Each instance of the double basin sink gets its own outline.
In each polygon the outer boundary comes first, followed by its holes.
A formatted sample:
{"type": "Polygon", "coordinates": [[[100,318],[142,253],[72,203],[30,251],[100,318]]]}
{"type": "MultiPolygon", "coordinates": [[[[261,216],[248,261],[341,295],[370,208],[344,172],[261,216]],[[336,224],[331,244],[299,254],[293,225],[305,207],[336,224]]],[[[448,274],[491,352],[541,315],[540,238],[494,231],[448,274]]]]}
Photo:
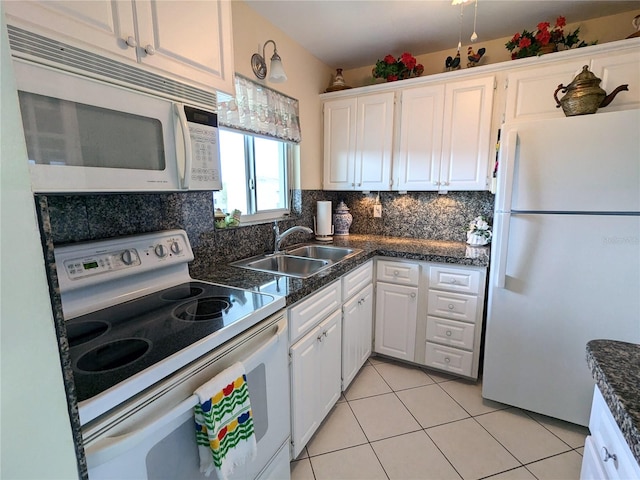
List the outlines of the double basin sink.
{"type": "Polygon", "coordinates": [[[304,245],[288,249],[284,253],[272,254],[265,254],[232,263],[231,265],[251,270],[301,278],[305,278],[315,275],[321,271],[356,255],[363,250],[358,249],[321,245],[304,245]]]}

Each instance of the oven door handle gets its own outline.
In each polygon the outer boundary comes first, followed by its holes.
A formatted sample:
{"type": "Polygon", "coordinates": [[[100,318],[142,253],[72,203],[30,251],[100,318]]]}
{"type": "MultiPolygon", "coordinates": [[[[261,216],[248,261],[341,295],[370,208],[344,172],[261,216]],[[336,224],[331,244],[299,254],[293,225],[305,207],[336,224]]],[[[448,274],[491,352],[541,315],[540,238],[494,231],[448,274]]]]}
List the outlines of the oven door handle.
{"type": "MultiPolygon", "coordinates": [[[[195,407],[199,402],[198,396],[194,394],[143,427],[121,435],[101,438],[94,443],[85,447],[85,451],[88,468],[94,468],[126,452],[156,432],[195,407]]],[[[272,337],[247,359],[247,363],[265,354],[279,340],[286,328],[287,322],[283,319],[277,323],[277,330],[272,337]]]]}

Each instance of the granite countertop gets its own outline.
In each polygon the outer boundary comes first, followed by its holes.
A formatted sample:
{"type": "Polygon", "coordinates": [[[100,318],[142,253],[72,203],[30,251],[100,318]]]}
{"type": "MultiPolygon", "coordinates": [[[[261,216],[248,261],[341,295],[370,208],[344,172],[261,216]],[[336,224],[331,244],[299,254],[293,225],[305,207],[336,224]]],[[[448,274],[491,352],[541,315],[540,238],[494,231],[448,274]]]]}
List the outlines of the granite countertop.
{"type": "MultiPolygon", "coordinates": [[[[225,264],[213,264],[195,271],[190,271],[192,278],[284,296],[288,306],[337,279],[377,255],[412,260],[487,267],[489,263],[489,247],[472,247],[463,242],[442,241],[369,235],[350,235],[348,236],[335,236],[331,245],[361,249],[361,253],[306,279],[283,276],[249,270],[225,264]]],[[[284,250],[291,249],[293,245],[286,245],[284,250]]]]}
{"type": "Polygon", "coordinates": [[[628,444],[636,460],[640,465],[640,345],[620,341],[608,340],[593,340],[587,343],[587,361],[597,385],[603,396],[616,422],[628,444]]]}

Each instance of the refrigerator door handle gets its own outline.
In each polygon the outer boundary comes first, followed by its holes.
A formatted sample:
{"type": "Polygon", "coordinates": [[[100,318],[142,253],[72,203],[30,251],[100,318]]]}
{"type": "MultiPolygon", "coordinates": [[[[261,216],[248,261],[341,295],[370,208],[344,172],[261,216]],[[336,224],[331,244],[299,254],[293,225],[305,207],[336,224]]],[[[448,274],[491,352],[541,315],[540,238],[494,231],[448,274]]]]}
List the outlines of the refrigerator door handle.
{"type": "Polygon", "coordinates": [[[510,129],[506,135],[500,151],[500,156],[498,164],[498,186],[496,200],[496,211],[511,211],[513,185],[517,146],[518,142],[518,131],[515,129],[510,129]]]}
{"type": "Polygon", "coordinates": [[[511,213],[503,213],[496,216],[494,226],[493,244],[494,250],[491,255],[495,260],[496,264],[495,268],[494,285],[497,288],[505,288],[506,272],[506,267],[511,213]]]}

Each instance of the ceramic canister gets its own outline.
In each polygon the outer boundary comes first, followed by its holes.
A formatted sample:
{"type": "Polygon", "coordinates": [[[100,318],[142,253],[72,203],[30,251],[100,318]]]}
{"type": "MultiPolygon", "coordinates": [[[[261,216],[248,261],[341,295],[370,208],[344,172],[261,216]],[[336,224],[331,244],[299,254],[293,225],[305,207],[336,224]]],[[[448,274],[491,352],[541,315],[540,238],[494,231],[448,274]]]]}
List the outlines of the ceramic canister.
{"type": "Polygon", "coordinates": [[[349,209],[342,200],[336,207],[336,212],[333,216],[334,230],[334,235],[349,235],[349,229],[352,223],[353,216],[349,213],[349,209]]]}

